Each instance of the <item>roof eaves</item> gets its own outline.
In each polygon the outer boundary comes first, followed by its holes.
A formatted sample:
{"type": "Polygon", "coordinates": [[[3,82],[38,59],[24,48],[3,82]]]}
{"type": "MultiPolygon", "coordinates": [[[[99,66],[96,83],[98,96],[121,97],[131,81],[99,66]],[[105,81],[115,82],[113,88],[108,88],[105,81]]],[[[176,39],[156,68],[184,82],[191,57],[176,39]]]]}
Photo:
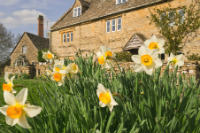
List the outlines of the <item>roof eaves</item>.
{"type": "Polygon", "coordinates": [[[166,0],[157,0],[154,2],[150,2],[152,3],[145,4],[138,6],[130,8],[116,12],[107,14],[102,16],[96,17],[89,20],[86,20],[71,24],[71,25],[61,27],[59,28],[49,30],[51,31],[55,31],[65,28],[69,27],[83,23],[96,20],[98,19],[102,19],[101,18],[113,15],[118,14],[122,12],[126,12],[132,10],[140,8],[147,6],[152,6],[150,5],[157,4],[158,3],[168,1],[166,0]]]}

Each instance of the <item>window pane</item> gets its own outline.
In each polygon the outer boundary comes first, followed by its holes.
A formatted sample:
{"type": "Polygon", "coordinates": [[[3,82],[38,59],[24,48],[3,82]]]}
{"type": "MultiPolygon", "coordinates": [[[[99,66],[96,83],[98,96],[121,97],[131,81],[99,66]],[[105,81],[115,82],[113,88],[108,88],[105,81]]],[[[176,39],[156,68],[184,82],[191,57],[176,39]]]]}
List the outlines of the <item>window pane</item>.
{"type": "Polygon", "coordinates": [[[69,33],[67,33],[67,42],[69,42],[69,33]]]}
{"type": "Polygon", "coordinates": [[[63,34],[63,43],[67,42],[66,41],[66,36],[67,35],[63,34]]]}
{"type": "Polygon", "coordinates": [[[77,17],[77,8],[75,8],[74,11],[74,17],[77,17]]]}
{"type": "Polygon", "coordinates": [[[115,4],[121,4],[121,0],[117,0],[116,2],[118,2],[115,4]]]}
{"type": "Polygon", "coordinates": [[[180,9],[179,12],[180,17],[181,15],[181,23],[180,21],[181,25],[184,21],[185,17],[184,16],[185,14],[184,9],[180,9]]]}
{"type": "Polygon", "coordinates": [[[71,32],[71,43],[73,40],[73,32],[71,32]]]}
{"type": "Polygon", "coordinates": [[[121,18],[118,18],[118,30],[121,30],[121,18]]]}
{"type": "Polygon", "coordinates": [[[112,31],[116,31],[116,20],[114,18],[112,21],[112,31]]]}
{"type": "Polygon", "coordinates": [[[173,26],[175,22],[174,23],[175,19],[175,12],[174,11],[170,11],[169,14],[170,22],[170,26],[173,26]]]}
{"type": "Polygon", "coordinates": [[[78,11],[78,15],[76,16],[80,16],[81,14],[81,8],[79,6],[78,11]]]}
{"type": "Polygon", "coordinates": [[[22,53],[27,53],[27,46],[23,46],[22,49],[22,53]]]}
{"type": "Polygon", "coordinates": [[[109,32],[110,32],[110,21],[107,21],[106,27],[107,27],[106,31],[109,32]]]}
{"type": "Polygon", "coordinates": [[[127,0],[122,0],[123,3],[127,2],[125,1],[127,0]]]}

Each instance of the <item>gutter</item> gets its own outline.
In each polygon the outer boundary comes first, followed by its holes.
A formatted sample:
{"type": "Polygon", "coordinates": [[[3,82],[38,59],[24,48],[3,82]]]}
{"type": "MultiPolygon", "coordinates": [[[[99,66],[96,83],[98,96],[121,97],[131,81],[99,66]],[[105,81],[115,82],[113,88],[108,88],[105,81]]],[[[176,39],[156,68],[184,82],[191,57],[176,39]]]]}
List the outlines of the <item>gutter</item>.
{"type": "Polygon", "coordinates": [[[96,20],[109,16],[121,13],[121,12],[125,12],[136,9],[141,8],[146,6],[150,6],[154,4],[157,4],[162,2],[166,2],[168,0],[157,0],[154,2],[150,2],[152,3],[145,4],[138,6],[130,8],[123,10],[113,13],[112,13],[105,15],[101,16],[88,20],[82,21],[72,24],[68,26],[64,26],[56,29],[52,29],[49,31],[53,32],[51,31],[56,31],[61,29],[70,27],[83,23],[92,21],[96,20]]]}

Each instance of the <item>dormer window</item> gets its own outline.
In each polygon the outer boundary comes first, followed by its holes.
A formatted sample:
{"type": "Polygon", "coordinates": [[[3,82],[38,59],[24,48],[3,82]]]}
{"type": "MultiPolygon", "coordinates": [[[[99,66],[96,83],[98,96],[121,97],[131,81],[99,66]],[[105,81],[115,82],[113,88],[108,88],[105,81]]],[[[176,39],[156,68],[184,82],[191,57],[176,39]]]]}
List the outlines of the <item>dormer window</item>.
{"type": "Polygon", "coordinates": [[[22,53],[25,54],[27,53],[27,46],[23,46],[22,49],[22,53]]]}
{"type": "Polygon", "coordinates": [[[77,17],[81,15],[82,14],[81,7],[82,6],[78,7],[73,9],[73,17],[77,17]]]}
{"type": "Polygon", "coordinates": [[[129,0],[116,0],[116,4],[121,4],[127,2],[129,0]]]}

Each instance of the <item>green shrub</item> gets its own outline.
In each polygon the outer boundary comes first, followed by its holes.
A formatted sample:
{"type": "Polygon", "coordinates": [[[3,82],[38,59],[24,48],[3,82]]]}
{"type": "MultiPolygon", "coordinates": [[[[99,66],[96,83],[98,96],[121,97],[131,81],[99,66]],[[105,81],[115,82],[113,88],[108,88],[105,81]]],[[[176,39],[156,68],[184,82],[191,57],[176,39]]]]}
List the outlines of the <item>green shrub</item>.
{"type": "Polygon", "coordinates": [[[43,58],[42,57],[43,55],[41,50],[39,50],[38,53],[38,61],[41,62],[45,62],[47,61],[43,58]]]}
{"type": "Polygon", "coordinates": [[[200,61],[200,56],[197,54],[193,54],[189,56],[188,55],[188,59],[194,61],[200,61]]]}
{"type": "Polygon", "coordinates": [[[123,51],[121,52],[116,53],[116,61],[121,62],[132,62],[131,56],[133,55],[129,52],[127,51],[123,51]]]}
{"type": "MultiPolygon", "coordinates": [[[[89,58],[86,60],[81,57],[74,59],[81,71],[79,78],[67,80],[63,86],[58,87],[57,84],[49,79],[45,82],[41,82],[35,89],[29,89],[28,101],[32,104],[41,106],[43,109],[40,115],[33,118],[28,118],[28,121],[32,128],[28,130],[17,126],[12,127],[7,125],[4,118],[1,114],[0,125],[0,132],[17,133],[94,133],[98,130],[102,133],[133,133],[137,132],[142,133],[196,133],[200,132],[200,88],[194,79],[190,79],[189,83],[183,79],[181,75],[177,75],[177,69],[173,72],[169,74],[169,68],[167,68],[162,77],[160,68],[151,76],[144,73],[133,73],[130,71],[125,72],[124,70],[116,75],[114,71],[107,73],[105,69],[101,69],[100,65],[93,63],[93,57],[89,58]],[[119,106],[115,106],[112,112],[109,111],[108,107],[102,108],[99,105],[99,100],[96,93],[98,83],[102,83],[107,88],[111,89],[114,98],[119,106]]],[[[3,106],[4,101],[0,101],[0,106],[3,106]]],[[[72,61],[66,60],[67,64],[72,61]]]]}

